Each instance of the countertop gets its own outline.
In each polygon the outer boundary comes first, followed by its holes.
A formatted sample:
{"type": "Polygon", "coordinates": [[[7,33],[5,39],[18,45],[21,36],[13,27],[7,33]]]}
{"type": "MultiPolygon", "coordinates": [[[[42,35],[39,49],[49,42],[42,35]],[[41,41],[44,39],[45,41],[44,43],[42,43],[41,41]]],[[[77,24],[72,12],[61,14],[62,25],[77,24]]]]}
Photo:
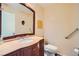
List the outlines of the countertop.
{"type": "Polygon", "coordinates": [[[11,41],[5,42],[1,44],[0,45],[0,56],[5,55],[12,52],[21,48],[30,46],[38,42],[43,39],[43,37],[33,36],[27,38],[32,39],[33,39],[33,41],[28,43],[23,43],[25,44],[18,42],[18,37],[15,41],[15,39],[11,41]]]}

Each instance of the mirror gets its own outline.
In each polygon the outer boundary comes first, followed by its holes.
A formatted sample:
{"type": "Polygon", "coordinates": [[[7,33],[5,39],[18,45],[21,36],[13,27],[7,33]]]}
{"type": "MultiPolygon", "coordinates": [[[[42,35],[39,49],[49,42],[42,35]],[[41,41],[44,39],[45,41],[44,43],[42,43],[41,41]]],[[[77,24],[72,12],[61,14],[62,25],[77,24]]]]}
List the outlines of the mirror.
{"type": "Polygon", "coordinates": [[[25,5],[27,4],[21,3],[3,3],[1,4],[2,12],[1,10],[2,14],[2,26],[1,30],[2,28],[1,37],[5,38],[3,39],[10,38],[20,36],[29,35],[33,35],[35,32],[35,14],[34,10],[27,6],[25,5]]]}

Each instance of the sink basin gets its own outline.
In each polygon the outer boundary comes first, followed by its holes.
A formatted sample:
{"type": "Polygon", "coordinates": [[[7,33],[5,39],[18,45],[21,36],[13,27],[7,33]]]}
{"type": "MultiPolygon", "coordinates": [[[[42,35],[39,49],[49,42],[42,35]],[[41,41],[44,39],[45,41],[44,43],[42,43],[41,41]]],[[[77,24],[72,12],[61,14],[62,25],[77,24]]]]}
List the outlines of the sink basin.
{"type": "Polygon", "coordinates": [[[6,43],[4,41],[4,40],[0,40],[0,44],[6,43]]]}
{"type": "Polygon", "coordinates": [[[28,38],[21,38],[23,39],[19,39],[18,42],[23,43],[28,43],[34,41],[32,39],[28,38]]]}

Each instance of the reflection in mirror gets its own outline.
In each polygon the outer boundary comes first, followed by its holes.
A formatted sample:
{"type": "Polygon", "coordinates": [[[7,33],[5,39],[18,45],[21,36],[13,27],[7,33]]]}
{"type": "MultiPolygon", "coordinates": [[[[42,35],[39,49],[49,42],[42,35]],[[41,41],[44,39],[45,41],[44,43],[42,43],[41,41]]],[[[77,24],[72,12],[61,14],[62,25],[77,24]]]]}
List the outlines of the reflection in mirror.
{"type": "Polygon", "coordinates": [[[24,34],[34,34],[34,15],[33,11],[32,11],[27,7],[22,4],[16,3],[2,3],[2,10],[3,8],[2,13],[2,31],[1,35],[4,39],[4,37],[8,37],[18,35],[18,36],[24,34]]]}
{"type": "Polygon", "coordinates": [[[22,25],[26,24],[25,23],[24,19],[22,22],[22,25]]]}

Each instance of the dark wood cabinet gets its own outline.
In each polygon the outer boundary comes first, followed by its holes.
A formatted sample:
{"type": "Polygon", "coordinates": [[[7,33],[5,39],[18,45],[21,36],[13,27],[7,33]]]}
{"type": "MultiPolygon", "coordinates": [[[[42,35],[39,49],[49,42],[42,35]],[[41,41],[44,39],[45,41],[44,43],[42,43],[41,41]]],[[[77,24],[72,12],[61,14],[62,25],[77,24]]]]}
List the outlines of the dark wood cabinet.
{"type": "Polygon", "coordinates": [[[39,41],[39,52],[40,50],[39,54],[40,56],[44,56],[44,40],[45,39],[39,41]]]}
{"type": "Polygon", "coordinates": [[[0,37],[1,35],[1,2],[0,4],[0,37]]]}
{"type": "Polygon", "coordinates": [[[33,45],[32,48],[32,56],[39,56],[39,43],[37,43],[33,45]]]}
{"type": "Polygon", "coordinates": [[[18,50],[17,50],[5,55],[3,56],[20,56],[21,54],[21,49],[20,49],[18,50]]]}
{"type": "Polygon", "coordinates": [[[21,56],[32,56],[32,48],[33,47],[30,46],[26,47],[22,49],[23,55],[21,56]]]}
{"type": "Polygon", "coordinates": [[[3,56],[44,56],[44,40],[43,40],[39,41],[39,42],[27,47],[22,48],[12,52],[5,55],[3,56]]]}

